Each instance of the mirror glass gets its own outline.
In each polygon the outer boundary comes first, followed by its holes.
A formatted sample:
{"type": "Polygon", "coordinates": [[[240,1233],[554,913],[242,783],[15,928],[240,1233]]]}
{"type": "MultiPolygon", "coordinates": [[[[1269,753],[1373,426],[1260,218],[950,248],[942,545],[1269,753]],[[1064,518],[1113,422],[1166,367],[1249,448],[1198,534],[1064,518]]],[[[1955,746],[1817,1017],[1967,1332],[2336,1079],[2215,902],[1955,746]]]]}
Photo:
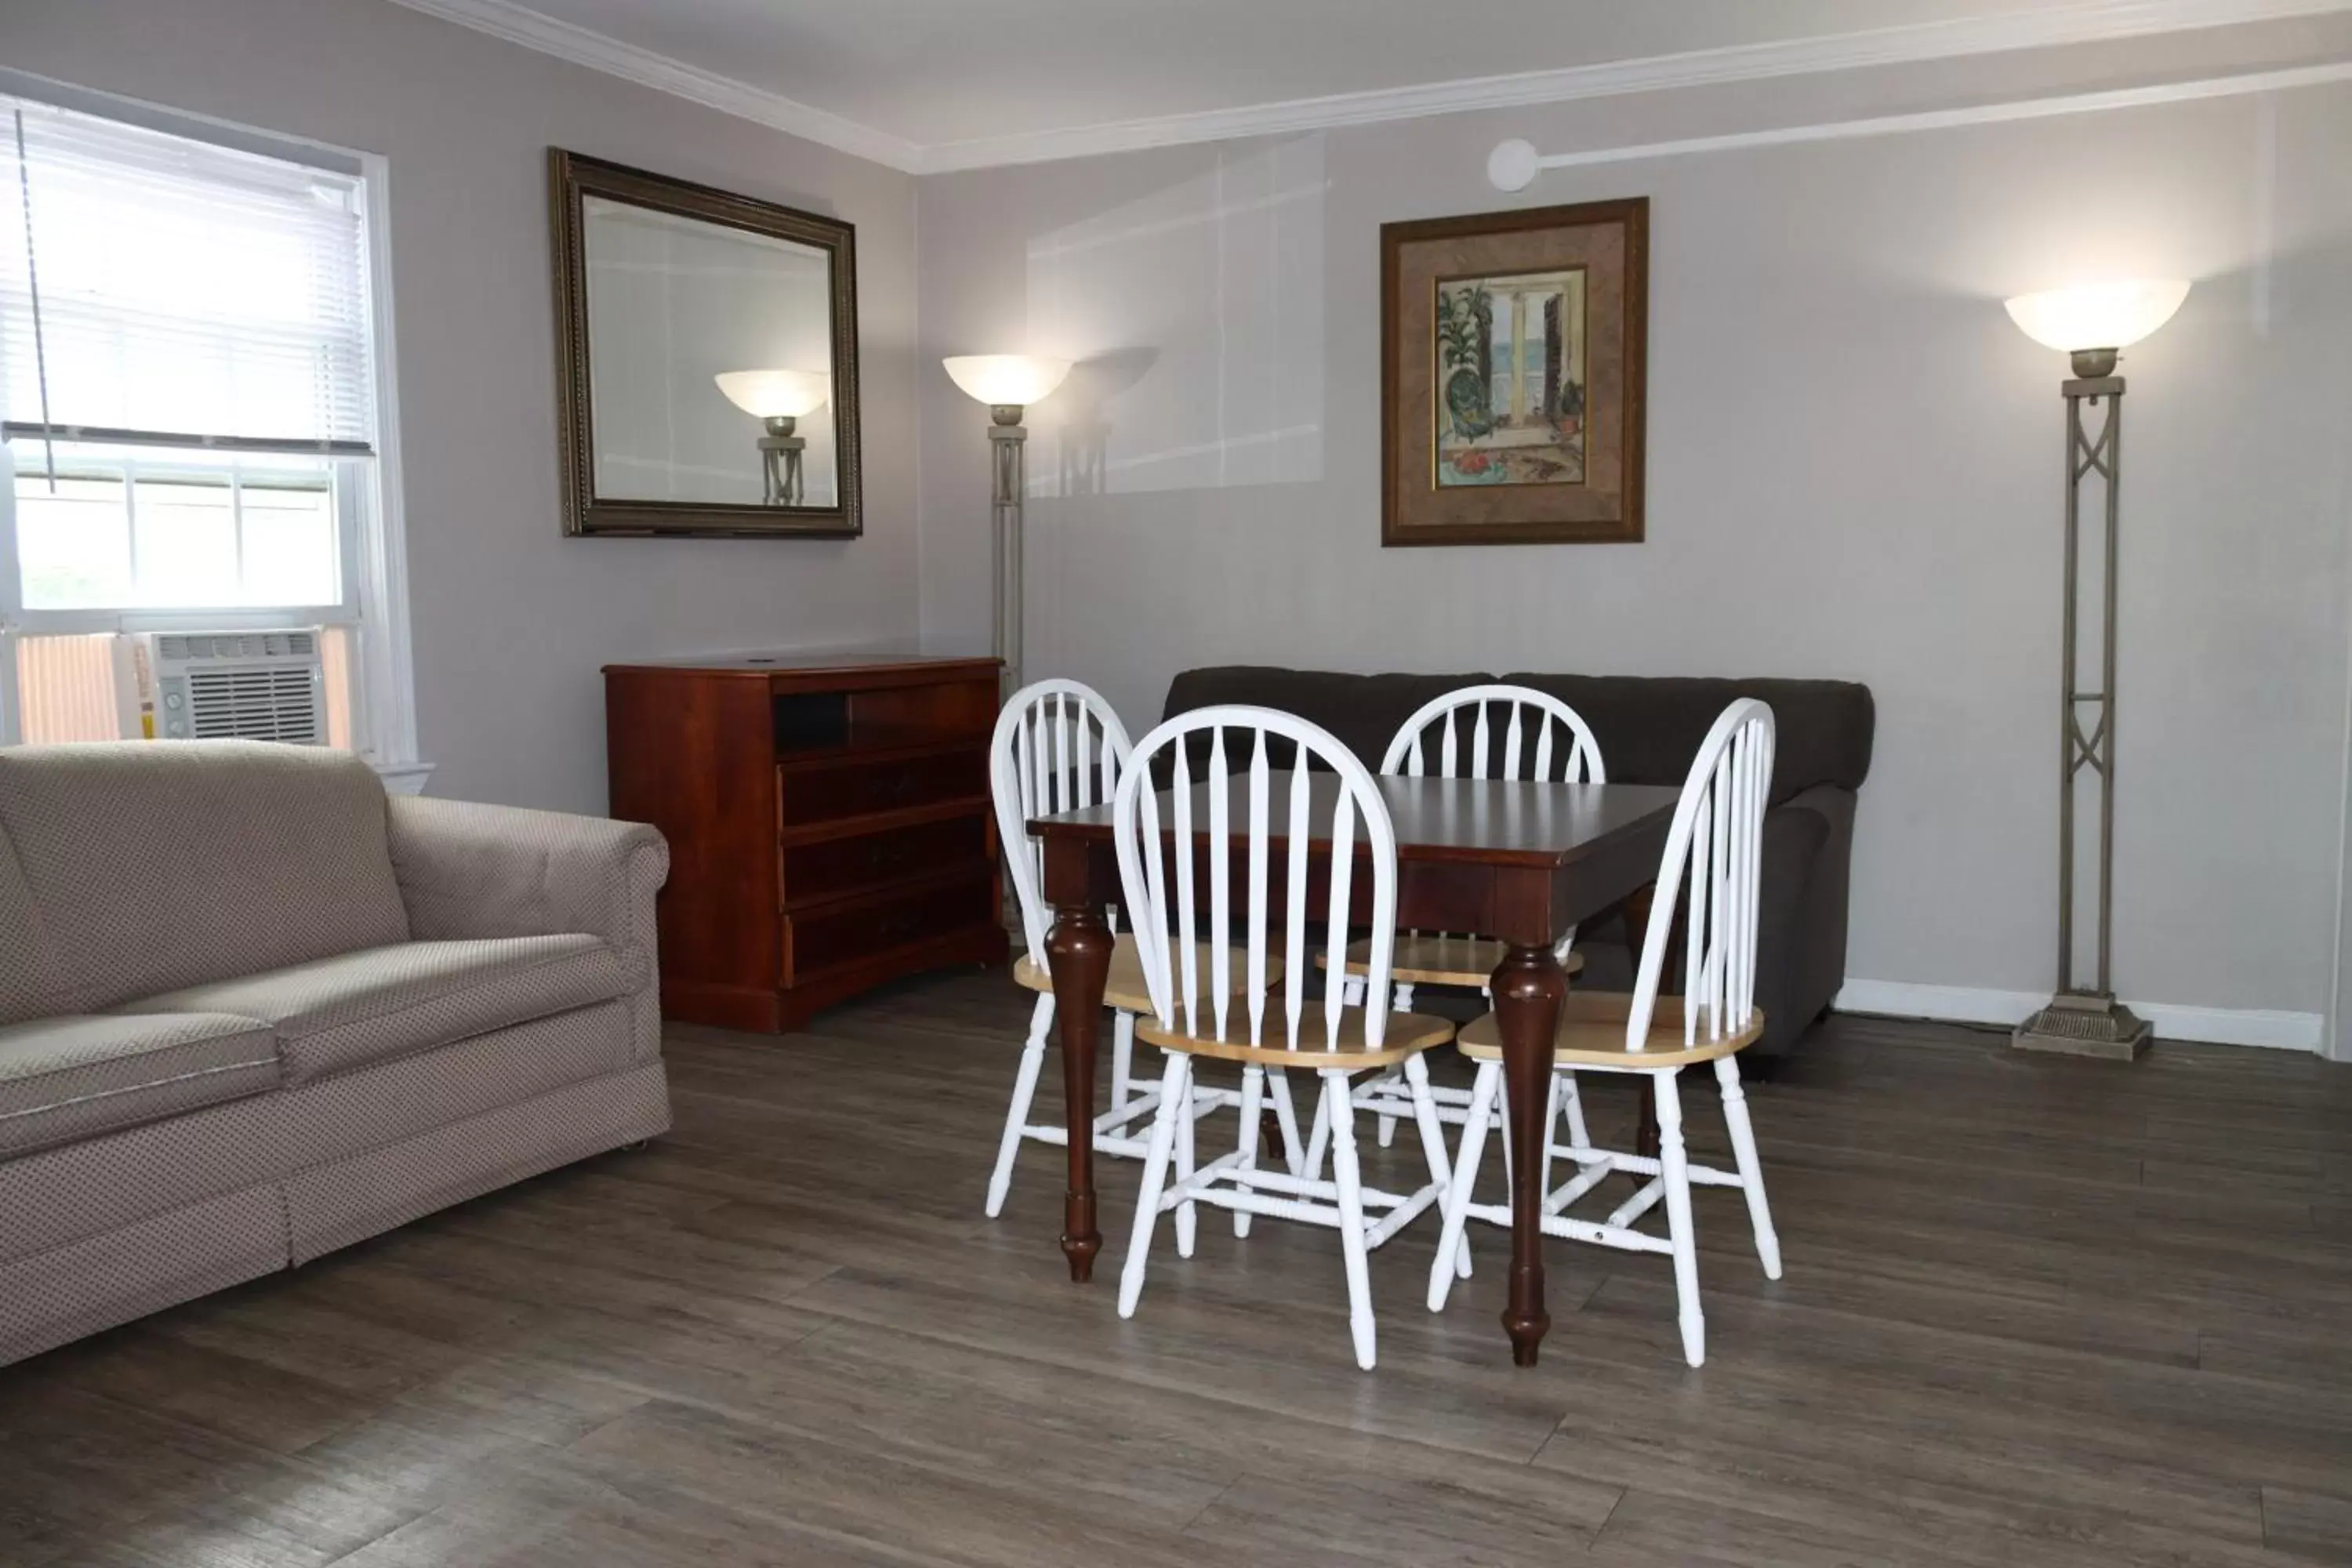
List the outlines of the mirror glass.
{"type": "Polygon", "coordinates": [[[837,411],[833,394],[833,255],[822,247],[587,194],[582,205],[594,493],[600,500],[831,508],[840,503],[837,411]]]}

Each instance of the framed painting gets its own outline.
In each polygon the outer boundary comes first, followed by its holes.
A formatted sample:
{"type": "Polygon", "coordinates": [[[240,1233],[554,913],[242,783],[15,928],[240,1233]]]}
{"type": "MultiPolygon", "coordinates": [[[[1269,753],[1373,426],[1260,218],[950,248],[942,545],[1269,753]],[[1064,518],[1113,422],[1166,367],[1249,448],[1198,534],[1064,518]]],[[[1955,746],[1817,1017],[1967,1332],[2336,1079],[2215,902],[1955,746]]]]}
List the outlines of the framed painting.
{"type": "Polygon", "coordinates": [[[1648,198],[1630,199],[1383,225],[1382,246],[1383,545],[1400,546],[1642,541],[1643,536],[1648,238],[1648,198]]]}

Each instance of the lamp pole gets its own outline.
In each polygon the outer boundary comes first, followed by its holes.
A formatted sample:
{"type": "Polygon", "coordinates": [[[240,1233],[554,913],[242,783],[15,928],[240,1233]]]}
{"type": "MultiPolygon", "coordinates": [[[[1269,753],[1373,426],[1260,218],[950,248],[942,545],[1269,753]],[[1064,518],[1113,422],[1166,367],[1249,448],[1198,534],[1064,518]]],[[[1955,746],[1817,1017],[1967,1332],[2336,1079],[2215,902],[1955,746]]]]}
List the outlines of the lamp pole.
{"type": "Polygon", "coordinates": [[[1008,695],[1022,687],[1024,500],[1025,492],[1025,429],[1022,424],[1023,405],[991,405],[992,426],[988,428],[992,467],[992,518],[994,605],[992,651],[1002,661],[1002,695],[1008,695]]]}
{"type": "Polygon", "coordinates": [[[2051,1003],[2015,1028],[2011,1040],[2020,1048],[2131,1059],[2147,1049],[2150,1026],[2115,998],[2112,981],[2113,831],[2121,403],[2126,382],[2115,373],[2116,351],[2096,348],[2074,353],[2074,375],[2061,384],[2066,405],[2067,476],[2064,511],[2064,542],[2057,988],[2051,1003]],[[2087,768],[2098,774],[2098,831],[2095,983],[2084,987],[2075,982],[2076,828],[2082,772],[2087,768]],[[2104,519],[2098,608],[2100,633],[2095,689],[2082,686],[2082,492],[2085,478],[2095,473],[2103,484],[2104,519]],[[2084,412],[2105,407],[2094,436],[2084,412]]]}
{"type": "Polygon", "coordinates": [[[941,363],[960,390],[989,407],[992,483],[992,654],[1001,661],[1002,697],[1020,689],[1024,676],[1024,552],[1026,431],[1022,423],[1025,408],[1051,395],[1071,370],[1071,362],[1015,354],[951,355],[941,363]]]}

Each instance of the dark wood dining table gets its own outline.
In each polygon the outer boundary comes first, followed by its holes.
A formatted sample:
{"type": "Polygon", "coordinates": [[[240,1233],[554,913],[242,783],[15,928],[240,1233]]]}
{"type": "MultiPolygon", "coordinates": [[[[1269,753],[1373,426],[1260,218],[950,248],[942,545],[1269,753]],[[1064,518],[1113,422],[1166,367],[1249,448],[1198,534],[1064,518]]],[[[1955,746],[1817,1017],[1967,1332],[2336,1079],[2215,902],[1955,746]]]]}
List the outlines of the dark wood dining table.
{"type": "MultiPolygon", "coordinates": [[[[1680,791],[1668,786],[1384,777],[1377,780],[1394,828],[1399,863],[1397,927],[1484,934],[1507,945],[1489,984],[1502,1039],[1508,1125],[1517,1149],[1542,1146],[1551,1045],[1570,982],[1552,948],[1566,930],[1643,893],[1654,879],[1680,791]]],[[[1067,1133],[1068,1180],[1062,1245],[1074,1281],[1087,1281],[1099,1247],[1092,1150],[1096,1065],[1104,990],[1115,942],[1106,907],[1123,902],[1108,805],[1038,818],[1029,825],[1043,842],[1044,893],[1055,916],[1045,945],[1056,996],[1067,1133]]],[[[1548,1327],[1540,1226],[1542,1160],[1512,1162],[1512,1260],[1503,1321],[1518,1364],[1533,1365],[1548,1327]]],[[[1309,842],[1309,875],[1318,886],[1328,875],[1328,844],[1309,842]]],[[[1332,775],[1317,775],[1315,821],[1328,824],[1332,775]]],[[[1361,913],[1370,908],[1370,878],[1349,879],[1361,913]]],[[[1163,791],[1160,822],[1172,822],[1173,809],[1163,791]]],[[[1192,822],[1208,822],[1206,805],[1194,808],[1192,822]]]]}

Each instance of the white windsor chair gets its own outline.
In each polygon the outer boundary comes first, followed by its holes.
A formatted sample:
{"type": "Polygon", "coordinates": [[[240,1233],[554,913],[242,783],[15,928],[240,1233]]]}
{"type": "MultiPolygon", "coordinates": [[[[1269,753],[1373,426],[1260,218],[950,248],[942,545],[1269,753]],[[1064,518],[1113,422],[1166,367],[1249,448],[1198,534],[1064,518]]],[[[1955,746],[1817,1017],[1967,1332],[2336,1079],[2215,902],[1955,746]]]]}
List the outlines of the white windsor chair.
{"type": "Polygon", "coordinates": [[[1135,924],[1152,1013],[1139,1023],[1139,1035],[1167,1057],[1120,1290],[1119,1314],[1131,1317],[1139,1301],[1159,1215],[1173,1208],[1179,1256],[1192,1256],[1198,1203],[1231,1210],[1239,1236],[1257,1214],[1338,1228],[1342,1242],[1356,1361],[1368,1371],[1376,1362],[1367,1256],[1438,1200],[1446,1186],[1446,1154],[1422,1053],[1453,1036],[1449,1022],[1388,1008],[1398,868],[1393,826],[1374,779],[1338,739],[1305,720],[1263,708],[1214,706],[1174,717],[1145,736],[1115,799],[1114,830],[1124,901],[1135,924]],[[1402,1066],[1430,1180],[1405,1195],[1365,1188],[1359,1163],[1349,1085],[1355,1074],[1402,1066]],[[1333,1179],[1257,1165],[1265,1071],[1289,1068],[1320,1075],[1320,1121],[1331,1128],[1333,1179]],[[1191,1120],[1176,1110],[1189,1100],[1196,1057],[1244,1064],[1240,1135],[1235,1150],[1195,1166],[1191,1120]],[[1369,868],[1370,916],[1364,1004],[1348,1005],[1340,960],[1348,945],[1355,879],[1369,868]],[[1310,921],[1309,846],[1318,837],[1328,842],[1328,904],[1310,921]],[[1171,754],[1171,822],[1163,824],[1150,770],[1160,752],[1171,754]],[[1297,747],[1287,781],[1276,786],[1268,763],[1269,737],[1297,747]],[[1204,926],[1213,939],[1234,931],[1237,918],[1247,931],[1240,952],[1192,940],[1204,926]],[[1227,732],[1239,733],[1249,757],[1238,779],[1228,762],[1227,732]],[[1194,788],[1191,739],[1207,731],[1202,782],[1194,788]],[[1206,868],[1206,909],[1199,897],[1196,855],[1206,868]],[[1309,1006],[1309,977],[1320,980],[1321,1001],[1309,1006]],[[1333,960],[1318,976],[1310,953],[1333,960]]]}
{"type": "MultiPolygon", "coordinates": [[[[1013,968],[1016,982],[1038,994],[988,1190],[985,1211],[992,1218],[1003,1210],[1020,1144],[1026,1140],[1066,1148],[1068,1132],[1061,1123],[1031,1123],[1028,1115],[1055,1016],[1055,997],[1044,946],[1052,920],[1042,895],[1042,847],[1028,830],[1032,819],[1108,802],[1130,763],[1131,747],[1121,722],[1101,696],[1076,680],[1048,679],[1024,688],[1007,700],[993,731],[991,756],[992,794],[999,832],[1022,919],[1025,952],[1013,968]]],[[[1146,1141],[1131,1129],[1156,1111],[1159,1089],[1135,1086],[1130,1067],[1136,1016],[1151,1006],[1134,939],[1122,934],[1114,950],[1104,1001],[1116,1012],[1109,1110],[1095,1118],[1095,1148],[1107,1155],[1141,1159],[1146,1141]]],[[[1239,1101],[1232,1090],[1202,1089],[1194,1113],[1239,1101]]]]}
{"type": "MultiPolygon", "coordinates": [[[[1570,992],[1553,1046],[1555,1075],[1573,1070],[1649,1073],[1654,1082],[1662,1152],[1656,1159],[1588,1148],[1557,1148],[1580,1169],[1544,1198],[1545,1235],[1673,1257],[1685,1358],[1695,1368],[1704,1362],[1704,1323],[1698,1289],[1690,1189],[1692,1182],[1743,1189],[1759,1258],[1767,1278],[1779,1279],[1782,1267],[1735,1054],[1761,1037],[1766,1020],[1754,1003],[1762,822],[1772,773],[1775,736],[1772,710],[1756,699],[1740,699],[1723,711],[1699,749],[1673,819],[1632,994],[1570,992]],[[1713,1062],[1737,1166],[1734,1173],[1689,1164],[1683,1126],[1678,1075],[1684,1067],[1713,1062]],[[1659,987],[1675,910],[1686,879],[1689,904],[1684,995],[1660,997],[1659,987]],[[1635,1193],[1601,1222],[1570,1216],[1565,1211],[1614,1172],[1643,1182],[1635,1193]],[[1669,1236],[1662,1239],[1633,1228],[1663,1198],[1669,1236]]],[[[1509,1226],[1509,1206],[1472,1202],[1488,1122],[1501,1086],[1500,1034],[1491,1013],[1463,1029],[1459,1047],[1478,1068],[1445,1206],[1438,1265],[1430,1274],[1428,1305],[1441,1310],[1463,1264],[1456,1255],[1469,1217],[1509,1226]]]]}
{"type": "MultiPolygon", "coordinates": [[[[1586,721],[1566,702],[1539,689],[1506,684],[1484,684],[1454,689],[1430,700],[1401,724],[1384,755],[1380,772],[1391,775],[1604,784],[1605,773],[1598,742],[1586,721]],[[1474,723],[1462,723],[1464,710],[1473,710],[1474,723]],[[1495,723],[1497,709],[1507,713],[1507,722],[1495,723]]],[[[1416,984],[1473,987],[1482,993],[1508,950],[1494,939],[1456,933],[1408,931],[1398,933],[1393,970],[1396,1008],[1410,1011],[1416,984]]],[[[1357,1109],[1379,1115],[1379,1141],[1384,1148],[1391,1143],[1397,1121],[1411,1109],[1394,1073],[1368,1081],[1355,1091],[1357,1109]]],[[[1581,1107],[1572,1074],[1555,1079],[1548,1130],[1566,1115],[1572,1144],[1588,1142],[1581,1107]]],[[[1458,1126],[1465,1117],[1472,1092],[1442,1085],[1434,1089],[1442,1121],[1458,1126]]],[[[1570,976],[1582,970],[1582,957],[1572,952],[1573,927],[1556,942],[1555,953],[1570,976]]],[[[1349,951],[1350,975],[1362,973],[1361,942],[1349,951]]],[[[1309,1172],[1319,1169],[1320,1139],[1309,1136],[1309,1172]]],[[[1495,1125],[1505,1126],[1498,1109],[1495,1125]]]]}

